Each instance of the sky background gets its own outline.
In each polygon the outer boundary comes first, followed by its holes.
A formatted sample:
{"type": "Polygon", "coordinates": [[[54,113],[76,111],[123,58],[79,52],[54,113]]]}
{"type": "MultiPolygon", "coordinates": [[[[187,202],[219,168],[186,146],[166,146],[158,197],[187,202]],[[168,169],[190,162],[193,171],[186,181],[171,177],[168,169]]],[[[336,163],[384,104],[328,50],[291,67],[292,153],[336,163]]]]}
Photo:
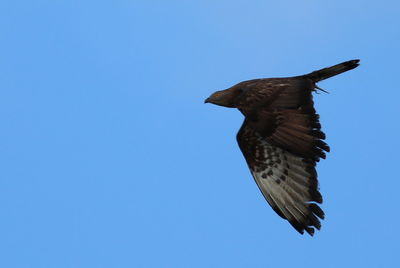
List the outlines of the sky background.
{"type": "Polygon", "coordinates": [[[398,155],[400,130],[399,119],[400,5],[398,1],[260,1],[239,0],[231,1],[14,1],[0,2],[0,267],[58,267],[317,267],[393,267],[399,262],[400,218],[398,155]],[[360,68],[319,83],[331,94],[316,94],[315,101],[332,152],[318,166],[320,184],[326,216],[322,229],[312,237],[299,235],[288,223],[276,215],[264,200],[252,178],[234,138],[244,118],[237,110],[203,104],[204,99],[213,92],[247,79],[298,75],[354,58],[361,58],[360,68]]]}

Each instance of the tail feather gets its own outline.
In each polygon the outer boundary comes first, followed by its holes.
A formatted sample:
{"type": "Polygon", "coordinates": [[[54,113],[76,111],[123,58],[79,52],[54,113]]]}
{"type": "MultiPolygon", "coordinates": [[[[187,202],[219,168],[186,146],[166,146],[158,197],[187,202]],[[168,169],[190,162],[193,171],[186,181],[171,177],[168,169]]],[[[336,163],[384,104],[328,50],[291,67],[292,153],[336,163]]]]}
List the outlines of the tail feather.
{"type": "Polygon", "coordinates": [[[342,73],[355,68],[359,65],[359,61],[361,61],[357,59],[355,60],[351,60],[326,68],[312,72],[306,75],[305,76],[309,78],[315,82],[315,83],[320,81],[331,77],[342,73]]]}

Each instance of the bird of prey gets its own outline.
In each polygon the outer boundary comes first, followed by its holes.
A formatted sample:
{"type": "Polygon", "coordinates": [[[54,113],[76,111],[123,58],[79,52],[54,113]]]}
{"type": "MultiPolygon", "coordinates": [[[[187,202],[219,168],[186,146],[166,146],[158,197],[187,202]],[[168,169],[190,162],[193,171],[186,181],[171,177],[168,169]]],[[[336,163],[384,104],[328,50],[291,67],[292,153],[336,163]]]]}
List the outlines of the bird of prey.
{"type": "Polygon", "coordinates": [[[285,78],[273,78],[257,79],[241,82],[227,89],[213,93],[205,102],[232,108],[237,108],[246,117],[237,135],[237,141],[254,179],[266,200],[278,215],[285,219],[302,235],[305,231],[312,236],[315,230],[321,227],[320,219],[324,219],[324,211],[317,205],[322,203],[322,197],[319,191],[316,168],[316,162],[325,157],[325,152],[329,152],[330,148],[324,141],[325,135],[321,130],[319,116],[314,109],[312,93],[322,89],[315,84],[320,81],[358,67],[359,60],[351,60],[304,75],[285,78]]]}

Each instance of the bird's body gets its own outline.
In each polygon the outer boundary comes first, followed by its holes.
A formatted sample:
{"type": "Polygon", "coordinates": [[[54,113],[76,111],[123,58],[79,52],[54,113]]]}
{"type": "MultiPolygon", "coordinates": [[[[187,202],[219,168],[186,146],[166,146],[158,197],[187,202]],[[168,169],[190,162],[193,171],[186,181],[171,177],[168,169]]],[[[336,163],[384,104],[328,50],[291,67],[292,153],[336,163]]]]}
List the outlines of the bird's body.
{"type": "Polygon", "coordinates": [[[238,109],[246,117],[237,135],[237,141],[252,174],[263,195],[274,210],[285,219],[300,233],[306,231],[312,236],[315,228],[320,229],[321,225],[319,219],[324,219],[324,213],[316,203],[322,203],[322,197],[318,188],[317,173],[315,167],[320,158],[325,158],[325,152],[329,152],[329,147],[324,141],[325,135],[321,130],[319,116],[314,109],[312,92],[320,88],[316,87],[317,82],[352,69],[358,66],[358,60],[352,60],[305,75],[286,78],[270,78],[245,81],[225,90],[215,92],[205,101],[218,105],[238,109]]]}

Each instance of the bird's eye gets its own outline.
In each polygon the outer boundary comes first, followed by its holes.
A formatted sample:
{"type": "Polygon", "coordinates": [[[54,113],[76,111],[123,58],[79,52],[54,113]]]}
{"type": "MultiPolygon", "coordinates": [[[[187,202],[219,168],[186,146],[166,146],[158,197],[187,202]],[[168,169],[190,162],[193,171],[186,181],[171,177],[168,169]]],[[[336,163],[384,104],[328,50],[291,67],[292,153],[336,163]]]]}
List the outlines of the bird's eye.
{"type": "Polygon", "coordinates": [[[214,96],[214,97],[218,98],[221,94],[222,93],[218,91],[213,94],[214,96]]]}

